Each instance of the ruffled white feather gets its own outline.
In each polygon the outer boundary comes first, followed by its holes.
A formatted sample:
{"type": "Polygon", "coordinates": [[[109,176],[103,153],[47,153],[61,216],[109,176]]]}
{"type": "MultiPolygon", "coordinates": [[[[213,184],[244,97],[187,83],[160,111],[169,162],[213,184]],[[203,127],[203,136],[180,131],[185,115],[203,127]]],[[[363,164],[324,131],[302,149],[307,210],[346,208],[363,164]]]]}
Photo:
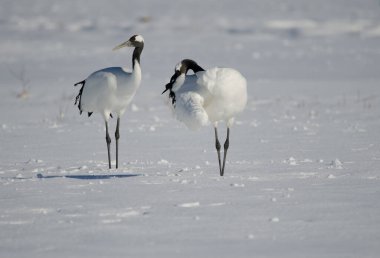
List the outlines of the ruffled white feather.
{"type": "Polygon", "coordinates": [[[205,71],[198,72],[194,75],[187,75],[184,80],[179,80],[183,85],[177,85],[173,90],[176,95],[176,103],[173,109],[174,114],[177,119],[185,124],[189,128],[194,130],[206,125],[210,122],[215,123],[219,121],[223,121],[227,122],[228,126],[232,125],[234,116],[243,111],[247,102],[247,86],[246,79],[236,70],[229,68],[212,68],[205,71]]]}

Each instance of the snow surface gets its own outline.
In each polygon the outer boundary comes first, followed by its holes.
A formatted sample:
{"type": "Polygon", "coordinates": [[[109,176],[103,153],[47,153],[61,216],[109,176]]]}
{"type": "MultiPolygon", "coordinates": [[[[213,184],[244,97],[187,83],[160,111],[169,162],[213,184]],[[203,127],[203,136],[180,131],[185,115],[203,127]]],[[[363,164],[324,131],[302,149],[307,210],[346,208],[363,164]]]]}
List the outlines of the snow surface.
{"type": "MultiPolygon", "coordinates": [[[[380,252],[380,85],[380,2],[376,0],[309,0],[233,1],[95,1],[2,0],[0,10],[0,109],[0,257],[378,257],[380,252]],[[194,133],[174,119],[161,94],[172,73],[174,65],[183,58],[192,58],[204,67],[234,67],[247,78],[249,99],[245,112],[238,117],[231,131],[230,148],[224,178],[218,176],[218,166],[211,126],[194,133]],[[101,116],[81,117],[73,103],[78,89],[72,85],[92,72],[105,67],[131,65],[131,50],[112,52],[112,47],[135,34],[142,34],[145,40],[145,47],[141,57],[143,77],[141,86],[121,123],[120,155],[121,169],[108,171],[104,126],[101,116]]],[[[226,135],[220,129],[220,139],[226,135]]]]}

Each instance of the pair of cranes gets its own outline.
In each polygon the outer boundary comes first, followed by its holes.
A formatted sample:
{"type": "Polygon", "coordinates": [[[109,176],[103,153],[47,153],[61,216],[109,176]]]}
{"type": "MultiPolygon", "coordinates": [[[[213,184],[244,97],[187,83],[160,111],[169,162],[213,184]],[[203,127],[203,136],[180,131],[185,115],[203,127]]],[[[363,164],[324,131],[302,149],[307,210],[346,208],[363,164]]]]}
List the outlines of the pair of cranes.
{"type": "MultiPolygon", "coordinates": [[[[175,66],[175,72],[162,94],[168,91],[175,117],[191,129],[196,129],[211,122],[214,128],[215,136],[215,145],[218,157],[220,175],[224,176],[224,172],[227,152],[229,145],[230,128],[233,124],[235,115],[243,111],[247,102],[247,94],[246,79],[237,71],[231,68],[213,68],[205,70],[194,61],[189,59],[184,59],[175,66]],[[223,161],[220,157],[221,145],[218,138],[217,126],[219,121],[225,121],[227,125],[227,135],[224,145],[224,152],[223,161]],[[187,75],[189,70],[193,71],[194,75],[187,75]]],[[[100,113],[103,117],[105,122],[109,169],[111,167],[110,147],[111,139],[108,128],[108,121],[112,114],[117,115],[117,122],[115,134],[116,144],[116,168],[118,168],[118,152],[120,134],[119,130],[121,117],[134,96],[141,83],[141,77],[140,56],[144,47],[144,38],[140,35],[134,35],[127,41],[117,46],[113,50],[125,47],[134,47],[131,73],[122,67],[109,67],[94,72],[84,80],[77,83],[73,86],[82,85],[75,100],[81,114],[86,111],[89,117],[93,112],[100,113]]]]}

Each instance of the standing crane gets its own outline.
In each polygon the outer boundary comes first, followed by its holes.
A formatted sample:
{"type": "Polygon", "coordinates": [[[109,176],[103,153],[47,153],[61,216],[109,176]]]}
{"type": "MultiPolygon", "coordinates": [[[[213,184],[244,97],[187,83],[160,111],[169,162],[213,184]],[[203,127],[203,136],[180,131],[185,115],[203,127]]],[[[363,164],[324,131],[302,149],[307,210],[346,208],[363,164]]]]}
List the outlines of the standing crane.
{"type": "Polygon", "coordinates": [[[175,117],[186,125],[189,129],[197,129],[210,123],[214,125],[215,139],[215,146],[217,151],[218,157],[220,176],[224,175],[225,166],[227,151],[229,147],[230,128],[234,121],[234,117],[239,113],[243,111],[247,102],[247,91],[246,80],[237,70],[230,68],[220,68],[216,67],[205,70],[194,61],[189,59],[185,59],[176,65],[174,75],[172,76],[163,93],[169,90],[169,96],[172,100],[172,104],[175,117]],[[224,153],[223,162],[221,162],[220,150],[221,146],[218,137],[217,127],[219,121],[225,121],[227,125],[227,136],[224,145],[224,153]],[[193,71],[194,75],[186,75],[189,70],[193,71]]]}
{"type": "Polygon", "coordinates": [[[75,100],[75,104],[77,104],[81,115],[83,111],[87,113],[89,117],[95,112],[100,113],[103,117],[105,122],[109,169],[111,169],[111,160],[110,149],[111,139],[109,135],[108,124],[109,119],[114,113],[117,117],[117,122],[115,134],[116,144],[116,168],[118,168],[118,153],[119,145],[118,143],[120,136],[119,130],[120,126],[120,118],[124,113],[128,105],[129,105],[141,83],[141,77],[140,56],[144,47],[144,38],[140,35],[133,35],[130,39],[112,49],[115,50],[125,47],[134,47],[132,58],[132,72],[123,67],[112,67],[106,68],[96,71],[89,75],[86,79],[75,84],[74,86],[81,85],[79,92],[75,100]]]}

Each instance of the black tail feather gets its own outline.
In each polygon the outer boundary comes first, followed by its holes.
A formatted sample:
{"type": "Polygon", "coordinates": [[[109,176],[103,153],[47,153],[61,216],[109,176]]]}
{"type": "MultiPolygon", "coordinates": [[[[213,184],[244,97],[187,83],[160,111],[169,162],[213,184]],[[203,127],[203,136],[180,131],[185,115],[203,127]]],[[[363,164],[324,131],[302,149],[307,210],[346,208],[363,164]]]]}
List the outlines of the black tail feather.
{"type": "Polygon", "coordinates": [[[94,112],[88,112],[88,117],[90,117],[93,113],[94,112]]]}
{"type": "Polygon", "coordinates": [[[85,83],[85,80],[78,82],[74,84],[74,87],[81,84],[82,85],[86,84],[85,83]]]}
{"type": "Polygon", "coordinates": [[[82,92],[83,94],[83,89],[85,85],[85,80],[82,81],[75,84],[73,85],[76,86],[81,84],[82,86],[79,91],[78,95],[76,96],[74,105],[76,105],[78,102],[78,108],[80,112],[81,115],[82,113],[81,102],[82,92]]]}

